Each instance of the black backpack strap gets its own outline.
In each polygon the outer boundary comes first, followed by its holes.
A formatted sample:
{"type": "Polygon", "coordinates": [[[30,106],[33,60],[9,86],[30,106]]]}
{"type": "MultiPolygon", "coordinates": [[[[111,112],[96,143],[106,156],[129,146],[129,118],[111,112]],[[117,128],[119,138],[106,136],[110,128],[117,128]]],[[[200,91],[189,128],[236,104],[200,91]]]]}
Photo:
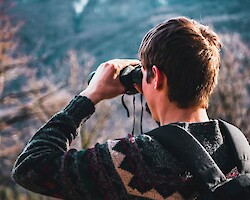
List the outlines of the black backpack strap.
{"type": "Polygon", "coordinates": [[[250,149],[249,144],[246,138],[242,132],[236,127],[224,121],[219,119],[219,126],[221,130],[221,131],[225,137],[225,139],[233,156],[239,173],[250,173],[250,149]]]}
{"type": "Polygon", "coordinates": [[[226,178],[218,166],[205,149],[193,135],[180,126],[172,124],[160,127],[147,133],[145,133],[153,137],[178,159],[184,162],[190,171],[201,186],[200,188],[203,194],[199,196],[199,200],[213,200],[217,199],[224,200],[233,200],[237,199],[246,200],[250,199],[250,149],[249,144],[243,133],[239,129],[232,125],[221,120],[218,120],[221,131],[225,137],[225,141],[234,157],[237,169],[241,174],[235,178],[231,179],[226,179],[226,178]]]}
{"type": "Polygon", "coordinates": [[[226,180],[226,178],[218,166],[202,145],[200,143],[193,135],[180,126],[172,124],[168,125],[162,126],[147,133],[146,134],[151,136],[157,140],[162,146],[174,155],[175,155],[177,159],[185,163],[187,167],[194,176],[194,178],[198,181],[197,185],[201,186],[201,189],[209,189],[213,188],[219,183],[226,180]]]}

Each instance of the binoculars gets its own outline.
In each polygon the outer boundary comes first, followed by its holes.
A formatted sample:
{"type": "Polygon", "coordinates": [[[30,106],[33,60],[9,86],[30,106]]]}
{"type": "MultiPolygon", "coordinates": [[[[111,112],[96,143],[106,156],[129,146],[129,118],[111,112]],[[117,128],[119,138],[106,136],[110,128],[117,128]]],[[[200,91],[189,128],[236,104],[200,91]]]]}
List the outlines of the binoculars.
{"type": "MultiPolygon", "coordinates": [[[[141,88],[142,82],[142,75],[141,66],[139,65],[134,65],[136,66],[129,65],[122,69],[119,74],[119,79],[122,84],[125,88],[126,90],[126,94],[132,95],[138,93],[138,91],[134,88],[134,84],[136,84],[140,86],[141,88]]],[[[90,73],[88,77],[88,85],[90,81],[91,80],[95,73],[95,71],[94,71],[90,73]]]]}

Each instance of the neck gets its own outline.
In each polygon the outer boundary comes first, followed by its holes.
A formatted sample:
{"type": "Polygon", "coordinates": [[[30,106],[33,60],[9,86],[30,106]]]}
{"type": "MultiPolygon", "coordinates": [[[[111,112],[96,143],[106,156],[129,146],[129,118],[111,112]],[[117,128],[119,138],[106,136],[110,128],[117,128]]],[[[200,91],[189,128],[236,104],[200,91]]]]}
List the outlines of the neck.
{"type": "Polygon", "coordinates": [[[170,101],[168,97],[168,92],[167,79],[166,75],[160,76],[160,72],[158,72],[158,76],[156,72],[156,74],[152,80],[148,83],[148,87],[151,93],[152,94],[147,96],[149,101],[150,101],[149,107],[151,111],[152,117],[159,122],[160,122],[160,125],[165,125],[170,123],[179,122],[202,122],[209,121],[209,119],[205,108],[195,107],[184,108],[179,108],[175,103],[170,101]]]}
{"type": "Polygon", "coordinates": [[[174,104],[170,105],[168,105],[167,108],[161,110],[161,112],[159,115],[159,121],[161,125],[165,125],[170,123],[179,122],[190,122],[188,123],[195,122],[202,122],[209,121],[208,115],[207,114],[206,109],[202,108],[187,108],[185,109],[179,108],[174,104]]]}

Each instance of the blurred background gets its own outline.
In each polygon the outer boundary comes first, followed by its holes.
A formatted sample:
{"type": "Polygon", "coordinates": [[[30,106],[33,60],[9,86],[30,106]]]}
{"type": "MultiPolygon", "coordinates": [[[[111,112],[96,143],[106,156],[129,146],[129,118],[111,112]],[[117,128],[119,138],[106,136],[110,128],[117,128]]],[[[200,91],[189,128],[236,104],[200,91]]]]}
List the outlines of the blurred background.
{"type": "MultiPolygon", "coordinates": [[[[73,0],[69,1],[57,0],[0,0],[0,200],[45,200],[54,199],[30,192],[16,185],[11,178],[11,169],[16,158],[29,139],[41,125],[64,106],[87,85],[87,77],[100,63],[113,58],[137,58],[137,53],[140,42],[145,33],[156,24],[167,19],[178,16],[187,16],[212,27],[220,36],[223,43],[222,57],[219,83],[212,96],[208,112],[211,118],[221,118],[238,126],[246,135],[250,139],[250,49],[250,1],[246,0],[185,0],[82,0],[73,0]]],[[[83,124],[79,129],[79,135],[73,146],[78,149],[90,147],[97,142],[103,142],[108,138],[124,137],[133,130],[133,96],[125,96],[125,100],[131,115],[128,119],[119,97],[109,101],[105,101],[97,105],[96,112],[87,123],[83,124]]],[[[146,102],[140,103],[140,98],[136,94],[135,117],[135,134],[140,134],[140,122],[141,108],[146,102]]],[[[157,126],[144,111],[142,123],[143,131],[147,131],[157,126]]]]}

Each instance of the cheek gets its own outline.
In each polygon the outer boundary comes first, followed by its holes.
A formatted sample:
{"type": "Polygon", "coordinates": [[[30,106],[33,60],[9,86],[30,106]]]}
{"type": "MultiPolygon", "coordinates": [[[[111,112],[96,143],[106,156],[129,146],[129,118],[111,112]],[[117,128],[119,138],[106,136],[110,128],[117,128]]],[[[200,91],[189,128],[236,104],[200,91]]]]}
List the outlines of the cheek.
{"type": "Polygon", "coordinates": [[[146,83],[147,85],[146,78],[146,74],[147,73],[143,72],[142,85],[142,91],[146,90],[145,89],[146,83]]]}
{"type": "Polygon", "coordinates": [[[145,97],[146,86],[147,82],[146,84],[146,80],[143,76],[142,83],[142,93],[145,97]]]}

